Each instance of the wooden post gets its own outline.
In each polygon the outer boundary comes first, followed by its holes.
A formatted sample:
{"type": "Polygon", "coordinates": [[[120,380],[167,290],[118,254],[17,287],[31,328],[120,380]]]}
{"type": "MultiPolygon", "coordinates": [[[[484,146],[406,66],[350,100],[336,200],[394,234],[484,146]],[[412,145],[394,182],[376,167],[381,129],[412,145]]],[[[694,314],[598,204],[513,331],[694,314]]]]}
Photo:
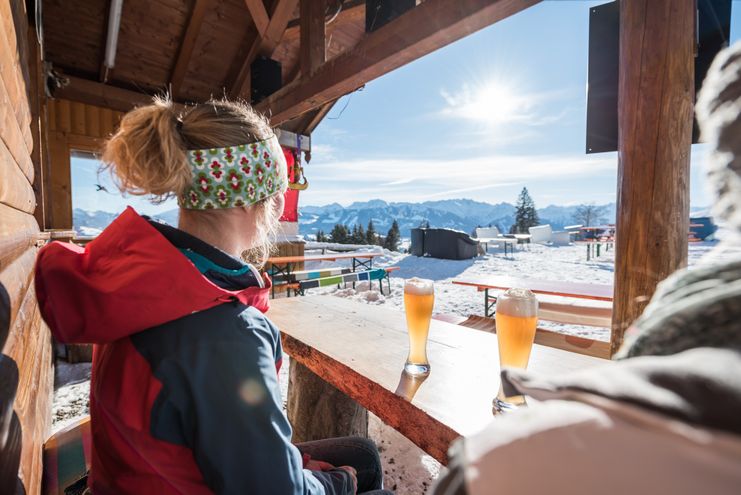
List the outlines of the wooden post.
{"type": "Polygon", "coordinates": [[[325,24],[326,0],[300,0],[300,69],[303,75],[307,76],[324,63],[326,59],[325,24]]]}
{"type": "Polygon", "coordinates": [[[328,438],[347,436],[368,437],[368,411],[343,393],[319,377],[303,365],[291,359],[289,373],[288,404],[288,416],[293,428],[293,441],[297,443],[328,438]]]}
{"type": "Polygon", "coordinates": [[[694,90],[695,0],[620,0],[619,139],[618,204],[615,274],[615,290],[611,350],[614,355],[622,343],[625,330],[641,313],[653,294],[657,283],[676,270],[686,265],[689,221],[689,172],[694,90]]]}

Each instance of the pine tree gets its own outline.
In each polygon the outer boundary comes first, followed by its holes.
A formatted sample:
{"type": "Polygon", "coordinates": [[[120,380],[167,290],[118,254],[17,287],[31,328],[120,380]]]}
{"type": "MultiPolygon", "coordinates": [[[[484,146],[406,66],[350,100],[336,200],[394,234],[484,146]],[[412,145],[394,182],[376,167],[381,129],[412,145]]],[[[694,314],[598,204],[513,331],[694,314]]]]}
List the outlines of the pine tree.
{"type": "Polygon", "coordinates": [[[519,195],[516,207],[515,224],[512,226],[511,233],[528,233],[529,227],[537,226],[539,221],[535,205],[526,187],[524,187],[519,195]]]}
{"type": "Polygon", "coordinates": [[[366,233],[366,244],[374,245],[378,242],[377,235],[372,219],[368,223],[366,233]]]}
{"type": "Polygon", "coordinates": [[[388,232],[383,247],[391,251],[397,251],[400,240],[400,232],[398,222],[394,220],[391,227],[388,232]]]}
{"type": "MultiPolygon", "coordinates": [[[[358,229],[358,224],[356,224],[352,226],[352,234],[351,232],[350,237],[347,241],[351,244],[358,244],[358,240],[360,239],[360,232],[358,229]]],[[[363,242],[365,242],[365,236],[363,236],[363,242]]]]}
{"type": "Polygon", "coordinates": [[[316,237],[316,242],[327,242],[327,237],[325,233],[321,230],[317,230],[316,237]]]}
{"type": "Polygon", "coordinates": [[[357,233],[357,237],[355,241],[356,244],[365,244],[366,242],[366,234],[364,229],[362,225],[358,225],[357,233]]]}
{"type": "Polygon", "coordinates": [[[348,239],[348,229],[346,225],[340,224],[336,224],[333,228],[330,234],[330,238],[331,242],[338,243],[347,243],[348,239]]]}

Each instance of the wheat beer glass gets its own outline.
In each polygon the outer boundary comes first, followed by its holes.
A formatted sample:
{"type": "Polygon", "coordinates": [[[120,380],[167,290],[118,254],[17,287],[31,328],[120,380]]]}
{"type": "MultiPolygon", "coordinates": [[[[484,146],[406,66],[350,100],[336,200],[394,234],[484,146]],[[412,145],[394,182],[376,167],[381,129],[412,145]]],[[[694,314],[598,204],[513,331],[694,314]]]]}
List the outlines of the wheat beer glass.
{"type": "MultiPolygon", "coordinates": [[[[533,293],[527,289],[511,288],[497,298],[495,314],[500,366],[504,367],[527,368],[537,326],[538,302],[533,293]]],[[[506,397],[501,386],[495,402],[495,409],[500,411],[511,409],[525,402],[524,397],[520,396],[506,397]]]]}
{"type": "Polygon", "coordinates": [[[430,367],[427,356],[427,342],[430,322],[434,301],[434,286],[431,280],[412,278],[405,281],[404,289],[404,302],[409,338],[409,354],[404,368],[407,373],[414,375],[426,374],[430,372],[430,367]]]}

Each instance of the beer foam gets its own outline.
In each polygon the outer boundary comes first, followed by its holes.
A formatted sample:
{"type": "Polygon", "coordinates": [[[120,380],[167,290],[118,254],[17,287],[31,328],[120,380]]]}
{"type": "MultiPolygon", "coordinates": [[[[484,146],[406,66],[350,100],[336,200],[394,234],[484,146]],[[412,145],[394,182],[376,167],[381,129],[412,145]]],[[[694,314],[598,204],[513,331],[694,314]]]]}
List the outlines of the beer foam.
{"type": "Polygon", "coordinates": [[[413,294],[418,295],[429,295],[434,294],[434,286],[431,280],[415,278],[410,278],[405,281],[404,290],[405,293],[413,294]]]}
{"type": "Polygon", "coordinates": [[[496,313],[500,312],[511,316],[526,317],[537,317],[538,313],[538,302],[536,297],[530,290],[523,288],[510,288],[497,298],[496,307],[496,313]]]}

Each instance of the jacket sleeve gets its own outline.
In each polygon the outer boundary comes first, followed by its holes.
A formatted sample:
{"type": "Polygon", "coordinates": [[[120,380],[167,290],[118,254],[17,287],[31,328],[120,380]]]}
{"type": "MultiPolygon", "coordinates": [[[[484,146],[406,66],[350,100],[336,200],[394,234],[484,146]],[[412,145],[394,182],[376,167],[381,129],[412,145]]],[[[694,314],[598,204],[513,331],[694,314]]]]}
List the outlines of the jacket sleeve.
{"type": "Polygon", "coordinates": [[[301,454],[291,442],[291,427],[282,411],[282,403],[275,364],[279,334],[266,318],[246,312],[240,318],[228,323],[238,326],[231,331],[215,331],[212,339],[200,340],[197,345],[185,347],[173,365],[179,368],[170,375],[179,375],[190,396],[179,409],[186,443],[193,450],[194,456],[208,486],[218,494],[248,493],[253,494],[316,494],[339,495],[353,493],[349,475],[341,470],[315,474],[303,468],[301,454]]]}

